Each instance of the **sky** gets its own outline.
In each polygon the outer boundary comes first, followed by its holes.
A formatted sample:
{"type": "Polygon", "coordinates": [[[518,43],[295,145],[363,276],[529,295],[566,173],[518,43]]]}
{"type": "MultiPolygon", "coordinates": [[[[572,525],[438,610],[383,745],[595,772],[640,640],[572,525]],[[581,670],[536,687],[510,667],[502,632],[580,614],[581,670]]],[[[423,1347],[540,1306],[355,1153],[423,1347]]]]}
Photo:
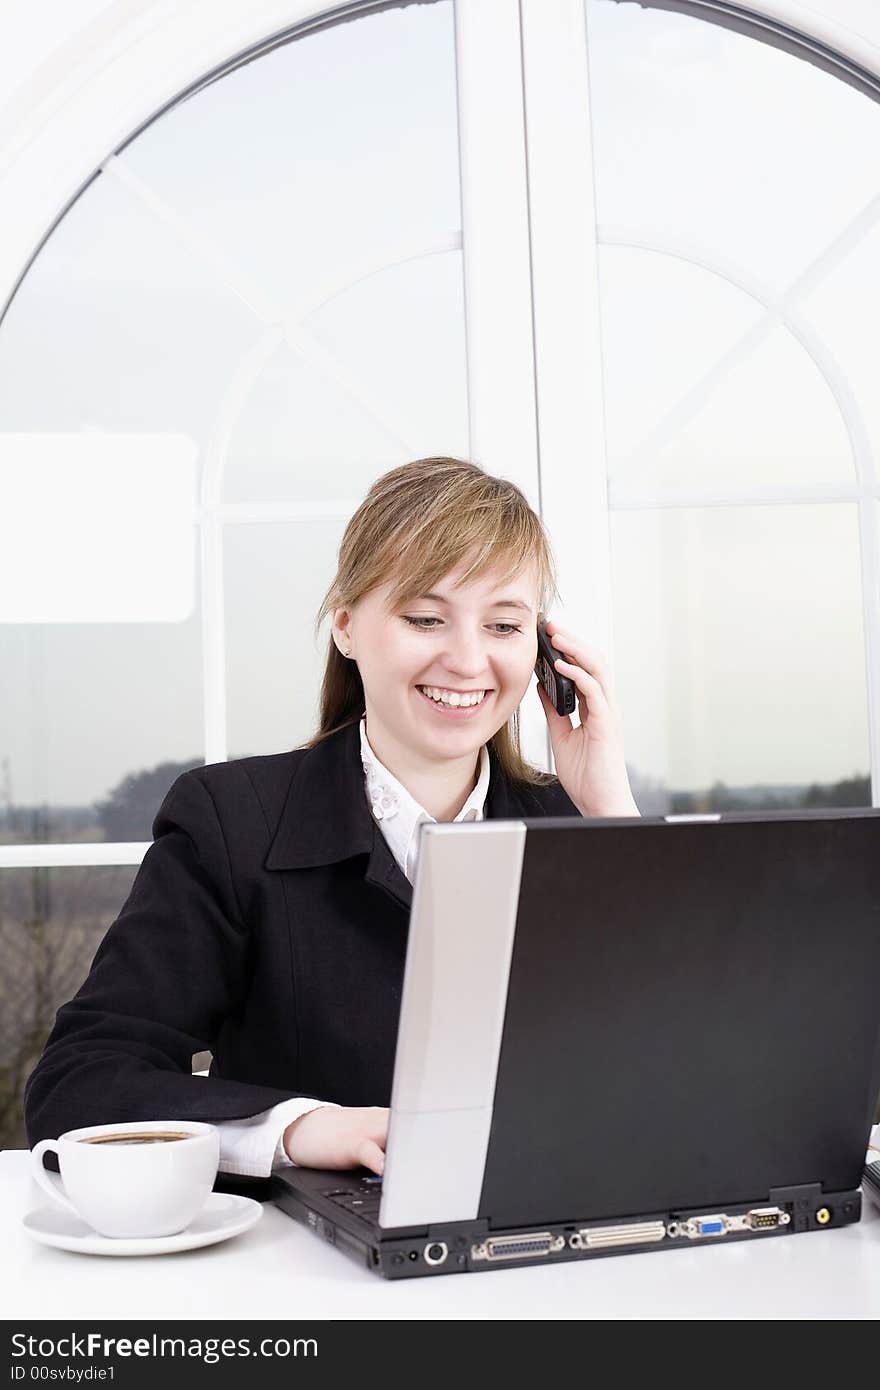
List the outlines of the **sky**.
{"type": "MultiPolygon", "coordinates": [[[[15,803],[88,804],[138,768],[199,756],[203,745],[201,571],[195,531],[174,514],[175,566],[191,566],[188,610],[170,615],[144,576],[171,569],[167,537],[157,530],[144,558],[143,470],[125,441],[173,436],[199,449],[198,503],[310,506],[311,515],[225,526],[223,552],[229,756],[283,750],[312,732],[324,647],[311,633],[346,517],[376,476],[408,458],[430,453],[469,454],[452,18],[446,2],[375,15],[304,38],[212,85],[150,126],[86,192],[44,247],[0,329],[0,431],[115,440],[123,483],[107,520],[105,557],[88,484],[67,489],[65,507],[15,503],[15,469],[0,470],[6,523],[42,568],[20,591],[45,603],[0,624],[0,750],[15,803]],[[90,575],[104,563],[108,593],[79,591],[87,544],[90,575]],[[141,606],[120,622],[129,583],[141,606]],[[272,326],[280,317],[299,326],[284,339],[272,326]]],[[[614,663],[629,765],[675,788],[836,780],[869,770],[858,507],[855,502],[646,508],[645,497],[697,491],[736,500],[755,488],[806,489],[827,497],[876,471],[880,407],[872,377],[880,290],[876,164],[880,111],[867,98],[793,57],[682,15],[588,0],[614,593],[614,663]]],[[[877,500],[865,504],[865,525],[879,526],[877,500]]]]}

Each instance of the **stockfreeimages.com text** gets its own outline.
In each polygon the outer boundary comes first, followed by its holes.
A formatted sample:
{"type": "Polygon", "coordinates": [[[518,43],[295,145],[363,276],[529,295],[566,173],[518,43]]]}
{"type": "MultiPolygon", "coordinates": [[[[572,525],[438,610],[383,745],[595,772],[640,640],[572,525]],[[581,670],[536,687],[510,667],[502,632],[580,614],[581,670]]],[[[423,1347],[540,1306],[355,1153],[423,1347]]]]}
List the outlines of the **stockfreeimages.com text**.
{"type": "Polygon", "coordinates": [[[184,1359],[199,1359],[211,1365],[225,1358],[281,1358],[301,1356],[318,1357],[317,1339],[264,1338],[252,1344],[251,1338],[185,1338],[161,1337],[156,1334],[135,1339],[107,1337],[97,1332],[61,1336],[56,1340],[13,1333],[11,1339],[13,1357],[58,1357],[67,1358],[178,1357],[184,1359]]]}

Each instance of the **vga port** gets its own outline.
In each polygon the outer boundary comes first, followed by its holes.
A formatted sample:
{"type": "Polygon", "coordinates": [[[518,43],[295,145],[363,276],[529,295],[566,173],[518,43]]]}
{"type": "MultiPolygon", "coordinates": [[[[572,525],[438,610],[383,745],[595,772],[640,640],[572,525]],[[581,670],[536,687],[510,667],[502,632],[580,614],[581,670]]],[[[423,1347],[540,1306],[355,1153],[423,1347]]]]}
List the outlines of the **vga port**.
{"type": "Polygon", "coordinates": [[[674,1220],[667,1228],[667,1232],[670,1237],[685,1237],[691,1240],[723,1236],[731,1229],[731,1219],[724,1214],[714,1213],[684,1219],[674,1220]]]}
{"type": "Polygon", "coordinates": [[[472,1259],[494,1261],[543,1256],[564,1248],[564,1238],[552,1236],[548,1231],[512,1236],[489,1237],[484,1243],[473,1245],[471,1251],[472,1259]]]}
{"type": "Polygon", "coordinates": [[[695,1238],[723,1235],[727,1233],[727,1222],[725,1216],[717,1214],[693,1218],[689,1224],[688,1235],[695,1238]]]}

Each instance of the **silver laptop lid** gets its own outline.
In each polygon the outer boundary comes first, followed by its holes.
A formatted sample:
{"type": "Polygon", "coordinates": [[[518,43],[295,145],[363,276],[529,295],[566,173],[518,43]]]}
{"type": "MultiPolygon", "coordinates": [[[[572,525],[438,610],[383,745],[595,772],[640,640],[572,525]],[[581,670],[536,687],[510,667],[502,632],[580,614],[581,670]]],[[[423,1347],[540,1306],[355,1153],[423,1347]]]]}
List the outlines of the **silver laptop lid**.
{"type": "Polygon", "coordinates": [[[518,821],[423,824],[413,898],[392,1094],[391,1115],[379,1222],[387,1227],[476,1217],[483,1182],[517,913],[526,825],[518,821]]]}

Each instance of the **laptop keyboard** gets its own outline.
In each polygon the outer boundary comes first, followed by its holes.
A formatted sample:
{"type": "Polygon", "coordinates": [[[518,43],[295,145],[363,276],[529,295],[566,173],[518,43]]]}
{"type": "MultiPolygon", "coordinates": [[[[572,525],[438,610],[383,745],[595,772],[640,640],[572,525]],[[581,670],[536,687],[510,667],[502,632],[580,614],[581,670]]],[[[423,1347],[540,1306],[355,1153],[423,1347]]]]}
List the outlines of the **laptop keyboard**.
{"type": "Polygon", "coordinates": [[[378,1221],[378,1217],[382,1191],[382,1179],[377,1176],[353,1179],[345,1185],[324,1191],[320,1195],[371,1225],[378,1221]]]}

